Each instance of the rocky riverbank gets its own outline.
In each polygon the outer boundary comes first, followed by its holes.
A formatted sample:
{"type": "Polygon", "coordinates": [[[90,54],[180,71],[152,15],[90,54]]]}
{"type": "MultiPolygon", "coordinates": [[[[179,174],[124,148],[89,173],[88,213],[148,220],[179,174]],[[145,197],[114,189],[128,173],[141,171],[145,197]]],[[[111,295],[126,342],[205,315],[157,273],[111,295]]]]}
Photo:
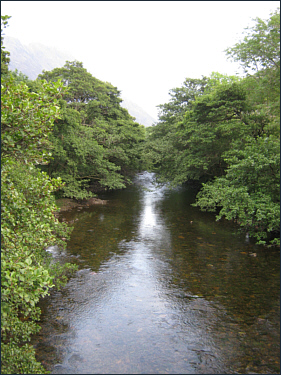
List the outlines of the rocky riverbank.
{"type": "Polygon", "coordinates": [[[68,211],[74,208],[81,207],[81,208],[93,206],[91,205],[102,205],[107,204],[107,200],[103,200],[96,198],[91,198],[87,200],[79,201],[74,200],[74,199],[65,198],[61,198],[56,200],[56,205],[57,205],[59,209],[59,213],[64,211],[68,211]]]}

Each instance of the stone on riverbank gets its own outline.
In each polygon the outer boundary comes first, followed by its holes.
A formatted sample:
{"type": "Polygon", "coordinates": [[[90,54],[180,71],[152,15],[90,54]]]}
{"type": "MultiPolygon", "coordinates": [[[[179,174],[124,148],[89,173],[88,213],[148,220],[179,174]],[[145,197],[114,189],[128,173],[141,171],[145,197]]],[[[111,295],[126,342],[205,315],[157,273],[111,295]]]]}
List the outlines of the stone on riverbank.
{"type": "Polygon", "coordinates": [[[78,202],[72,199],[66,198],[56,199],[56,203],[59,208],[60,213],[61,212],[70,210],[74,208],[81,207],[81,208],[86,207],[88,207],[94,205],[103,205],[107,203],[107,200],[104,200],[96,198],[92,198],[78,202]]]}

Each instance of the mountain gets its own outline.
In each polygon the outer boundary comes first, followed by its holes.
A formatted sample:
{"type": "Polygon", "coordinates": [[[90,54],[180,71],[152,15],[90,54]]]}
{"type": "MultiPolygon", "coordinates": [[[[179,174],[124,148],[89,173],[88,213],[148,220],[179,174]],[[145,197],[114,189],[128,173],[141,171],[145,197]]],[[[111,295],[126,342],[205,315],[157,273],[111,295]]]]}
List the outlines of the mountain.
{"type": "Polygon", "coordinates": [[[37,43],[32,43],[28,45],[23,45],[19,39],[12,37],[4,36],[4,45],[6,50],[10,52],[10,59],[9,70],[13,71],[16,69],[20,71],[26,75],[33,80],[37,78],[38,74],[42,73],[42,70],[51,70],[57,67],[63,66],[67,60],[73,61],[75,59],[71,55],[60,51],[55,48],[50,47],[37,43]]]}
{"type": "Polygon", "coordinates": [[[150,126],[157,121],[151,116],[143,109],[139,106],[126,98],[122,97],[123,101],[121,104],[121,106],[127,109],[131,116],[135,117],[136,118],[136,122],[145,126],[146,127],[150,126]]]}
{"type": "MultiPolygon", "coordinates": [[[[26,45],[22,44],[19,39],[12,37],[4,36],[4,45],[6,50],[10,52],[10,57],[9,70],[13,71],[17,69],[20,73],[21,72],[27,76],[32,80],[36,79],[39,74],[44,70],[48,71],[58,67],[62,67],[66,61],[74,61],[75,58],[69,54],[61,51],[55,48],[46,46],[39,43],[33,43],[26,45]]],[[[137,122],[147,127],[152,125],[156,120],[136,104],[127,99],[121,98],[123,99],[122,106],[127,109],[131,116],[135,117],[137,122]]]]}

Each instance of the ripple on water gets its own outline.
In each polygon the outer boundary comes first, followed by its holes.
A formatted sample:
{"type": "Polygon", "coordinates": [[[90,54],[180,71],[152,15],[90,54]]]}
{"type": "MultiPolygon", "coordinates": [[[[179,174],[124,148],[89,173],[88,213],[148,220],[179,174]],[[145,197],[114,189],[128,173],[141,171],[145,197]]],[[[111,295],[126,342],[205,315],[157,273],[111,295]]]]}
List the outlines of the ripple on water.
{"type": "Polygon", "coordinates": [[[233,233],[235,228],[227,222],[215,222],[213,215],[204,213],[190,206],[195,195],[187,189],[170,190],[153,185],[153,175],[146,172],[135,178],[135,185],[123,191],[109,193],[105,198],[110,202],[106,205],[92,207],[78,213],[74,210],[65,213],[67,221],[71,221],[79,215],[66,251],[66,259],[78,260],[70,255],[79,256],[80,269],[61,291],[52,293],[40,303],[42,310],[42,330],[35,340],[38,357],[52,373],[61,374],[74,373],[166,373],[170,374],[215,373],[274,373],[279,370],[279,254],[264,251],[262,247],[256,247],[233,233]],[[256,257],[246,256],[250,253],[255,253],[256,257]]]}

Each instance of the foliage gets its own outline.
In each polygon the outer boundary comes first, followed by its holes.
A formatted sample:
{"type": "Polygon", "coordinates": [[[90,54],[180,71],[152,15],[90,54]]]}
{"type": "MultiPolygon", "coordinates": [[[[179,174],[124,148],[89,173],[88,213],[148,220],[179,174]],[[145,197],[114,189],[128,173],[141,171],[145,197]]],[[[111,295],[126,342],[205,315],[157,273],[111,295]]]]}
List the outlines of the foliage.
{"type": "Polygon", "coordinates": [[[226,167],[221,155],[230,147],[229,135],[232,131],[232,137],[239,137],[243,128],[241,124],[242,118],[241,110],[247,107],[245,90],[241,86],[237,77],[224,76],[214,72],[207,80],[206,76],[201,80],[191,80],[191,85],[186,85],[187,79],[184,86],[188,87],[183,105],[178,102],[173,106],[173,98],[169,106],[162,106],[162,108],[169,108],[169,114],[160,116],[160,122],[149,130],[148,143],[148,156],[152,165],[152,169],[158,172],[158,180],[169,183],[173,186],[192,180],[205,181],[217,175],[222,175],[226,167]],[[196,86],[192,85],[196,81],[196,86]]]}
{"type": "Polygon", "coordinates": [[[6,15],[5,16],[1,16],[1,75],[2,77],[6,75],[8,72],[8,66],[10,59],[9,55],[11,54],[9,52],[5,50],[5,48],[3,44],[4,42],[3,33],[4,29],[8,26],[8,19],[12,17],[10,17],[6,15]]]}
{"type": "Polygon", "coordinates": [[[232,47],[226,50],[228,56],[232,58],[235,61],[239,61],[246,72],[257,71],[267,69],[280,70],[280,7],[270,16],[269,20],[263,20],[259,18],[255,18],[256,24],[251,28],[245,28],[245,36],[242,42],[237,43],[232,47]]]}
{"type": "Polygon", "coordinates": [[[59,114],[58,100],[60,83],[49,85],[46,81],[41,83],[38,87],[38,92],[30,92],[28,87],[22,80],[19,84],[15,84],[13,77],[11,76],[5,80],[1,86],[1,155],[3,163],[8,158],[12,157],[18,160],[27,160],[39,163],[44,161],[48,154],[46,148],[49,148],[48,132],[53,125],[54,119],[58,118],[59,114]]]}
{"type": "Polygon", "coordinates": [[[210,79],[206,77],[202,77],[201,79],[197,79],[187,78],[184,80],[183,85],[179,88],[174,88],[168,92],[171,97],[169,102],[158,106],[160,113],[159,118],[159,122],[172,124],[182,120],[186,111],[190,108],[191,103],[195,100],[196,97],[204,93],[205,88],[210,81],[210,79]]]}
{"type": "Polygon", "coordinates": [[[66,246],[62,238],[68,238],[69,229],[62,223],[55,219],[53,213],[56,209],[52,192],[60,186],[61,180],[50,180],[47,175],[41,172],[30,164],[25,164],[19,161],[9,160],[2,166],[1,185],[1,211],[2,217],[1,240],[1,307],[2,371],[9,373],[27,373],[35,371],[39,374],[43,371],[32,357],[34,353],[32,347],[22,344],[30,340],[30,336],[38,331],[38,326],[34,323],[40,317],[40,310],[36,305],[40,298],[45,296],[54,285],[55,279],[65,269],[51,266],[45,250],[48,246],[58,244],[62,247],[66,246]],[[12,353],[17,353],[17,360],[10,362],[12,358],[12,353]]]}
{"type": "Polygon", "coordinates": [[[186,78],[181,88],[173,88],[169,93],[171,97],[170,102],[158,106],[160,110],[158,125],[147,128],[147,136],[143,154],[144,162],[147,168],[157,172],[157,176],[158,182],[166,182],[175,185],[180,182],[178,178],[178,167],[182,162],[182,153],[184,146],[178,132],[178,126],[183,119],[186,111],[190,109],[192,104],[196,97],[203,94],[209,78],[203,77],[199,79],[186,78]]]}
{"type": "Polygon", "coordinates": [[[148,129],[146,148],[146,163],[150,169],[157,172],[159,181],[168,183],[172,186],[196,180],[204,185],[198,196],[196,204],[204,210],[219,210],[218,218],[225,217],[230,220],[235,220],[252,236],[260,243],[279,244],[278,235],[280,230],[279,207],[279,182],[280,104],[280,23],[278,10],[266,21],[256,19],[256,24],[242,41],[226,51],[235,61],[240,61],[246,72],[254,71],[253,75],[249,74],[243,78],[222,75],[214,72],[210,77],[199,80],[186,80],[184,87],[173,89],[170,93],[172,97],[169,103],[159,106],[162,111],[157,125],[148,129]]]}
{"type": "Polygon", "coordinates": [[[247,231],[249,235],[255,237],[261,245],[269,241],[272,244],[280,244],[279,234],[280,218],[280,204],[279,193],[280,185],[279,181],[280,161],[280,149],[279,140],[273,136],[267,137],[259,137],[255,140],[250,139],[244,149],[226,153],[225,160],[229,165],[225,176],[219,177],[212,182],[204,184],[202,189],[198,194],[195,206],[199,206],[203,210],[215,211],[219,206],[220,210],[217,219],[224,217],[229,220],[233,220],[237,222],[247,231]]]}
{"type": "Polygon", "coordinates": [[[144,140],[144,127],[137,124],[124,108],[120,106],[122,100],[119,96],[120,92],[110,84],[99,80],[94,77],[84,68],[82,62],[67,62],[63,68],[57,68],[49,72],[44,72],[38,78],[53,82],[61,79],[67,90],[64,96],[64,101],[60,102],[62,115],[60,120],[56,120],[53,133],[50,137],[53,148],[53,158],[44,169],[51,177],[60,176],[66,184],[63,190],[64,196],[79,199],[87,198],[93,195],[89,190],[110,189],[117,189],[124,188],[130,181],[130,177],[133,173],[141,168],[141,158],[140,153],[141,145],[144,140]]]}
{"type": "Polygon", "coordinates": [[[16,69],[13,71],[11,71],[9,72],[12,77],[13,77],[15,85],[16,84],[20,84],[18,83],[24,82],[29,88],[33,81],[30,80],[27,75],[24,74],[16,69]]]}
{"type": "Polygon", "coordinates": [[[251,83],[251,91],[250,95],[256,100],[256,104],[265,104],[271,107],[270,110],[276,113],[279,118],[280,114],[280,7],[274,12],[273,12],[268,20],[263,20],[259,18],[254,19],[256,22],[254,26],[245,30],[246,35],[242,41],[227,49],[226,52],[229,58],[234,60],[240,62],[244,70],[248,77],[247,84],[251,83]]]}
{"type": "Polygon", "coordinates": [[[201,96],[194,101],[191,110],[186,112],[184,120],[178,127],[178,133],[182,137],[184,146],[183,155],[183,161],[178,168],[185,169],[182,179],[183,182],[189,179],[194,180],[211,179],[215,176],[223,175],[226,167],[226,165],[221,155],[231,147],[231,142],[235,139],[239,139],[245,134],[246,128],[243,115],[243,111],[247,110],[246,96],[244,91],[239,83],[216,84],[211,91],[201,96]]]}
{"type": "Polygon", "coordinates": [[[46,162],[50,152],[48,137],[53,125],[54,120],[59,118],[58,101],[60,95],[61,83],[49,84],[42,82],[37,85],[37,92],[32,91],[25,83],[25,79],[19,75],[19,79],[14,78],[8,73],[2,77],[1,108],[2,119],[1,126],[1,275],[1,367],[2,373],[45,373],[44,368],[36,361],[34,348],[28,343],[32,334],[38,332],[39,327],[36,323],[40,315],[40,310],[36,305],[39,299],[48,294],[50,289],[55,286],[59,287],[66,280],[65,276],[76,267],[67,264],[62,267],[57,264],[52,266],[46,250],[47,246],[56,244],[64,248],[65,240],[69,237],[70,229],[64,224],[59,222],[54,216],[56,207],[52,193],[63,186],[61,179],[50,179],[47,174],[40,171],[34,164],[46,162]]]}
{"type": "Polygon", "coordinates": [[[279,176],[280,170],[280,17],[278,8],[267,21],[256,19],[256,24],[252,29],[248,30],[248,34],[241,43],[238,43],[227,51],[236,61],[240,61],[246,72],[252,70],[256,71],[254,75],[249,75],[243,80],[242,84],[247,93],[248,103],[248,111],[243,111],[244,121],[248,130],[240,142],[234,142],[230,150],[224,154],[224,160],[228,166],[225,176],[220,177],[204,185],[202,190],[198,195],[196,205],[208,210],[220,209],[218,219],[224,216],[229,220],[234,219],[252,236],[256,238],[260,244],[280,244],[280,198],[279,194],[280,190],[279,176]]]}

